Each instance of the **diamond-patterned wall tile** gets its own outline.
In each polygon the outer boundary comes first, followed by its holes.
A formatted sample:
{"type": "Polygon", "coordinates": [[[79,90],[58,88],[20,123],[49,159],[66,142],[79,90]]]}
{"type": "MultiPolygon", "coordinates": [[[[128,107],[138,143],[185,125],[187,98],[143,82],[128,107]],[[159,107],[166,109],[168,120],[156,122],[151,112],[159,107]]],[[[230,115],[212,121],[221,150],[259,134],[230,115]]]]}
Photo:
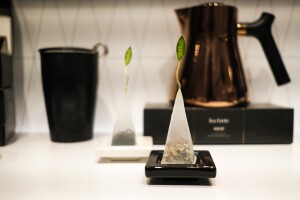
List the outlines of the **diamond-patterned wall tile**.
{"type": "Polygon", "coordinates": [[[292,16],[294,15],[295,10],[296,0],[288,0],[284,1],[277,1],[272,3],[272,11],[275,16],[275,19],[273,23],[273,34],[275,39],[277,43],[277,45],[282,54],[283,54],[285,45],[287,40],[287,34],[289,30],[290,29],[292,16]]]}
{"type": "MultiPolygon", "coordinates": [[[[285,86],[287,91],[288,100],[290,104],[289,106],[293,108],[294,108],[294,127],[295,132],[300,131],[300,94],[299,89],[300,81],[299,76],[300,72],[299,68],[300,58],[297,58],[293,59],[288,59],[287,64],[289,67],[289,73],[291,80],[291,82],[285,86]]],[[[277,98],[275,99],[274,97],[273,101],[277,101],[278,100],[277,98]]]]}
{"type": "Polygon", "coordinates": [[[168,40],[170,44],[171,48],[173,45],[173,53],[175,56],[175,45],[176,45],[179,38],[182,34],[180,29],[180,25],[175,12],[176,9],[179,9],[187,7],[186,2],[178,0],[174,1],[163,1],[163,6],[165,18],[167,22],[167,30],[169,35],[168,40]]]}
{"type": "Polygon", "coordinates": [[[110,79],[112,88],[110,94],[110,99],[112,99],[114,105],[121,103],[120,99],[121,95],[122,92],[123,94],[124,88],[125,79],[124,66],[124,60],[122,59],[111,59],[107,61],[108,74],[110,79]]]}
{"type": "Polygon", "coordinates": [[[144,79],[143,69],[142,68],[143,66],[140,59],[137,61],[136,76],[136,77],[132,85],[132,106],[132,113],[133,121],[134,121],[137,133],[138,133],[142,134],[143,130],[143,110],[147,101],[148,101],[147,96],[148,96],[144,79]]]}
{"type": "Polygon", "coordinates": [[[289,91],[289,89],[288,85],[278,86],[276,84],[274,85],[273,86],[272,91],[270,97],[270,102],[271,102],[277,105],[287,106],[291,106],[289,91]]]}
{"type": "MultiPolygon", "coordinates": [[[[95,132],[111,133],[116,119],[116,105],[119,101],[118,96],[123,90],[124,78],[123,68],[124,64],[124,54],[128,46],[132,46],[133,50],[132,62],[129,67],[131,75],[130,84],[130,90],[132,97],[134,122],[138,133],[141,134],[143,129],[143,109],[146,103],[167,103],[171,81],[174,77],[174,72],[176,67],[175,46],[180,33],[180,27],[173,9],[198,5],[208,2],[204,0],[191,0],[185,1],[171,0],[114,0],[110,1],[102,0],[13,0],[15,19],[14,29],[15,33],[14,78],[16,97],[17,131],[22,132],[48,132],[41,82],[40,65],[38,48],[54,46],[75,46],[90,48],[98,41],[108,45],[110,52],[108,56],[99,58],[99,76],[98,95],[95,119],[95,132]]],[[[299,16],[300,2],[296,0],[279,1],[275,0],[262,1],[234,0],[221,0],[220,2],[238,7],[238,18],[240,22],[251,22],[256,20],[263,11],[272,12],[276,17],[272,30],[275,39],[292,80],[291,84],[281,87],[277,86],[260,44],[255,38],[242,36],[238,37],[244,69],[249,81],[249,88],[252,98],[252,102],[270,102],[295,108],[295,132],[300,130],[299,118],[300,114],[300,98],[298,90],[298,75],[300,71],[298,67],[300,52],[299,36],[300,32],[299,16]]]]}
{"type": "Polygon", "coordinates": [[[174,49],[172,45],[170,44],[169,40],[169,36],[167,28],[167,23],[165,17],[163,6],[161,1],[153,1],[153,2],[150,13],[148,25],[146,33],[144,40],[145,40],[145,44],[143,48],[142,55],[142,57],[149,58],[154,58],[156,57],[161,58],[171,56],[174,54],[174,49]]]}
{"type": "Polygon", "coordinates": [[[74,43],[75,32],[77,25],[81,3],[81,1],[79,0],[74,0],[70,1],[66,0],[54,0],[55,9],[57,10],[58,21],[57,22],[60,27],[58,27],[62,30],[64,42],[66,45],[70,46],[74,43]]]}
{"type": "Polygon", "coordinates": [[[32,57],[32,52],[30,40],[28,38],[28,33],[25,29],[24,24],[25,26],[24,19],[22,16],[22,9],[19,7],[15,7],[15,8],[13,11],[13,18],[14,20],[13,25],[14,39],[13,37],[15,47],[14,48],[14,59],[22,59],[32,57]]]}
{"type": "Polygon", "coordinates": [[[107,57],[103,57],[98,60],[98,81],[97,98],[94,124],[95,132],[99,132],[110,133],[115,119],[114,108],[114,104],[115,104],[113,91],[112,86],[113,86],[112,81],[110,77],[110,70],[108,61],[107,57]]]}
{"type": "Polygon", "coordinates": [[[32,59],[33,60],[24,60],[23,64],[24,68],[24,78],[23,82],[22,87],[17,90],[19,91],[16,95],[17,103],[19,100],[26,100],[23,102],[19,102],[21,103],[15,106],[19,109],[16,109],[17,119],[21,120],[16,122],[20,127],[20,129],[17,125],[17,129],[21,132],[35,132],[39,131],[46,132],[48,131],[48,127],[45,108],[41,79],[41,73],[39,64],[40,60],[36,60],[32,59]]]}
{"type": "Polygon", "coordinates": [[[38,43],[38,48],[35,53],[38,54],[38,49],[47,47],[52,47],[63,46],[67,45],[64,39],[63,31],[61,27],[61,24],[57,7],[56,6],[54,0],[47,0],[46,2],[45,9],[42,16],[42,21],[40,33],[39,37],[37,37],[38,43]]]}
{"type": "Polygon", "coordinates": [[[144,46],[145,42],[145,35],[147,34],[147,30],[149,22],[150,12],[153,5],[153,1],[152,1],[151,1],[129,0],[127,4],[128,8],[129,16],[130,20],[129,23],[131,24],[133,37],[134,36],[135,37],[137,50],[136,55],[141,56],[142,54],[142,50],[144,46]]]}
{"type": "Polygon", "coordinates": [[[288,67],[289,65],[289,73],[291,80],[292,81],[288,84],[287,85],[291,104],[294,106],[300,107],[300,94],[299,89],[300,83],[299,74],[300,76],[299,68],[300,58],[297,58],[293,59],[289,59],[287,62],[288,67]]]}
{"type": "Polygon", "coordinates": [[[137,132],[142,133],[143,129],[143,109],[147,103],[168,103],[169,94],[170,90],[170,86],[171,82],[175,75],[176,65],[176,56],[166,59],[147,59],[142,63],[138,64],[139,70],[136,81],[134,83],[134,90],[132,94],[133,106],[134,104],[133,110],[133,114],[134,122],[136,122],[136,126],[137,132]]]}
{"type": "MultiPolygon", "coordinates": [[[[95,117],[94,120],[94,132],[101,132],[107,134],[111,134],[113,130],[115,119],[115,114],[112,110],[113,105],[112,104],[108,98],[104,98],[103,95],[98,95],[96,103],[95,117]]],[[[102,92],[104,91],[99,91],[102,92]]]]}
{"type": "Polygon", "coordinates": [[[300,42],[299,38],[300,34],[300,1],[296,1],[291,19],[289,23],[290,23],[289,28],[287,31],[286,36],[286,40],[284,48],[284,54],[287,58],[291,57],[295,58],[300,56],[300,42]]]}
{"type": "Polygon", "coordinates": [[[97,26],[95,26],[95,16],[93,13],[92,9],[92,5],[90,1],[80,1],[80,8],[78,14],[78,20],[76,26],[74,38],[74,41],[71,41],[71,45],[79,47],[91,48],[98,42],[97,39],[97,26]]]}
{"type": "Polygon", "coordinates": [[[261,59],[255,58],[257,59],[248,58],[245,62],[245,66],[247,66],[245,69],[245,73],[248,78],[250,84],[249,85],[249,89],[251,100],[251,102],[261,102],[265,103],[270,101],[270,96],[272,92],[272,87],[274,87],[275,81],[271,72],[271,70],[268,65],[268,64],[265,59],[261,59]]]}
{"type": "Polygon", "coordinates": [[[39,66],[39,60],[36,60],[34,64],[34,69],[32,73],[31,81],[28,84],[28,91],[29,91],[25,96],[26,100],[27,112],[26,116],[28,117],[28,123],[23,125],[24,129],[24,131],[29,132],[48,132],[48,127],[47,116],[46,112],[44,99],[42,87],[41,75],[41,70],[39,66]]]}
{"type": "MultiPolygon", "coordinates": [[[[22,35],[23,36],[21,44],[16,44],[17,45],[14,49],[18,49],[19,45],[23,48],[22,54],[18,55],[16,55],[17,57],[32,58],[36,56],[36,52],[39,38],[41,29],[43,15],[45,7],[45,0],[37,0],[27,1],[21,0],[19,1],[19,5],[20,6],[15,9],[17,15],[18,15],[17,19],[19,20],[19,23],[22,35]]],[[[21,52],[17,50],[16,52],[21,52]]]]}
{"type": "Polygon", "coordinates": [[[30,66],[32,66],[32,60],[20,59],[14,59],[13,63],[15,76],[14,77],[14,81],[15,89],[14,87],[15,95],[15,101],[16,121],[16,131],[21,132],[23,132],[23,125],[28,122],[24,120],[27,119],[26,114],[27,114],[26,105],[26,101],[24,91],[24,82],[25,76],[23,76],[25,67],[30,66]]]}
{"type": "Polygon", "coordinates": [[[171,81],[175,74],[174,75],[176,68],[176,58],[172,58],[160,59],[147,59],[142,65],[143,80],[145,84],[145,89],[147,92],[147,99],[146,103],[152,103],[167,102],[168,100],[168,95],[171,82],[171,81]]]}
{"type": "Polygon", "coordinates": [[[131,19],[129,15],[129,10],[128,6],[127,1],[118,1],[117,4],[115,12],[113,18],[111,34],[109,39],[108,44],[110,48],[110,57],[113,58],[123,58],[126,50],[130,45],[133,49],[137,49],[137,42],[135,36],[134,38],[133,29],[133,23],[130,21],[131,19]]]}
{"type": "Polygon", "coordinates": [[[94,16],[94,18],[93,22],[96,28],[96,35],[97,42],[101,42],[107,45],[110,39],[111,35],[112,28],[114,16],[116,11],[117,1],[115,0],[108,1],[104,0],[90,0],[92,8],[92,12],[94,16]]]}

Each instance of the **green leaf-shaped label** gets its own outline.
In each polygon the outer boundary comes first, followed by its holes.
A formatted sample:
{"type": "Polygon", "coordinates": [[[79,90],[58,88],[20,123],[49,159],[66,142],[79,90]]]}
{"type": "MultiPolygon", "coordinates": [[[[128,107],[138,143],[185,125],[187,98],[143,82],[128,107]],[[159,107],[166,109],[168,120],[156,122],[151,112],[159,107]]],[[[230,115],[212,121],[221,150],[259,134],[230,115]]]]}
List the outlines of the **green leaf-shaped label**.
{"type": "Polygon", "coordinates": [[[129,47],[126,52],[125,55],[125,64],[126,66],[130,63],[132,55],[132,51],[131,47],[129,47]]]}
{"type": "Polygon", "coordinates": [[[186,46],[185,41],[183,37],[184,36],[181,36],[178,41],[177,44],[176,50],[178,61],[180,61],[184,55],[185,54],[186,46]]]}

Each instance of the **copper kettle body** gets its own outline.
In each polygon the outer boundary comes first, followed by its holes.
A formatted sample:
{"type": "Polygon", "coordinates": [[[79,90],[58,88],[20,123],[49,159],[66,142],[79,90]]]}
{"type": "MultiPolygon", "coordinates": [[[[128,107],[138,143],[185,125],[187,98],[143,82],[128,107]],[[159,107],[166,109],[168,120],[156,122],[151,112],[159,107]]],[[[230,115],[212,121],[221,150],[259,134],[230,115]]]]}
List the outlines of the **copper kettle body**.
{"type": "MultiPolygon", "coordinates": [[[[286,83],[290,81],[289,77],[274,40],[271,33],[271,26],[274,19],[274,15],[267,13],[262,13],[261,17],[256,21],[252,23],[241,23],[237,22],[237,8],[219,3],[208,3],[198,6],[181,9],[175,11],[181,26],[182,33],[186,39],[187,47],[185,56],[182,62],[181,70],[179,75],[182,85],[182,90],[185,102],[190,105],[209,107],[220,107],[243,106],[249,104],[249,97],[247,85],[238,48],[237,35],[247,35],[256,37],[260,42],[267,58],[274,76],[278,85],[286,83]]],[[[174,100],[177,89],[174,82],[174,86],[171,92],[171,101],[174,100]]]]}

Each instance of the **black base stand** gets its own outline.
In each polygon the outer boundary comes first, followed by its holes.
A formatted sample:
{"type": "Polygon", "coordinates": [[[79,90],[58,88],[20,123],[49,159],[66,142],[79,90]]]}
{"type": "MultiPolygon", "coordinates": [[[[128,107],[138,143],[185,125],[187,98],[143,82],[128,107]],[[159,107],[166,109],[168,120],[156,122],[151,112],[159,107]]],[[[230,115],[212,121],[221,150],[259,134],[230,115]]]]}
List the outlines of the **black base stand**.
{"type": "Polygon", "coordinates": [[[145,167],[145,173],[146,177],[151,178],[181,178],[185,179],[206,178],[216,178],[216,167],[210,154],[209,151],[195,151],[196,161],[194,164],[161,164],[163,154],[163,150],[155,150],[151,152],[145,167]]]}

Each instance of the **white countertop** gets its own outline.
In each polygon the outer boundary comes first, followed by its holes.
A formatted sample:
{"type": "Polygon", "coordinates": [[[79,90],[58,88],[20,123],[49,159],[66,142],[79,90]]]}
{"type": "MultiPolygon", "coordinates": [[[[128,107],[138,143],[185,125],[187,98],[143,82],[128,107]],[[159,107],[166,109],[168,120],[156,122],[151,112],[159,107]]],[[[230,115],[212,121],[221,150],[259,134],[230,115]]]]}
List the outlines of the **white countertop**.
{"type": "Polygon", "coordinates": [[[179,182],[168,185],[161,183],[149,185],[144,173],[145,162],[121,163],[98,163],[95,156],[95,147],[101,138],[98,134],[91,141],[75,143],[53,143],[47,134],[23,134],[18,136],[17,140],[8,146],[0,147],[0,200],[7,200],[48,200],[60,199],[65,200],[70,199],[74,200],[81,199],[88,200],[97,199],[132,200],[161,199],[184,200],[182,199],[221,200],[260,200],[300,200],[300,138],[295,138],[293,145],[210,145],[196,146],[195,149],[209,150],[217,167],[217,177],[210,180],[210,186],[207,181],[199,185],[185,185],[179,182]]]}

